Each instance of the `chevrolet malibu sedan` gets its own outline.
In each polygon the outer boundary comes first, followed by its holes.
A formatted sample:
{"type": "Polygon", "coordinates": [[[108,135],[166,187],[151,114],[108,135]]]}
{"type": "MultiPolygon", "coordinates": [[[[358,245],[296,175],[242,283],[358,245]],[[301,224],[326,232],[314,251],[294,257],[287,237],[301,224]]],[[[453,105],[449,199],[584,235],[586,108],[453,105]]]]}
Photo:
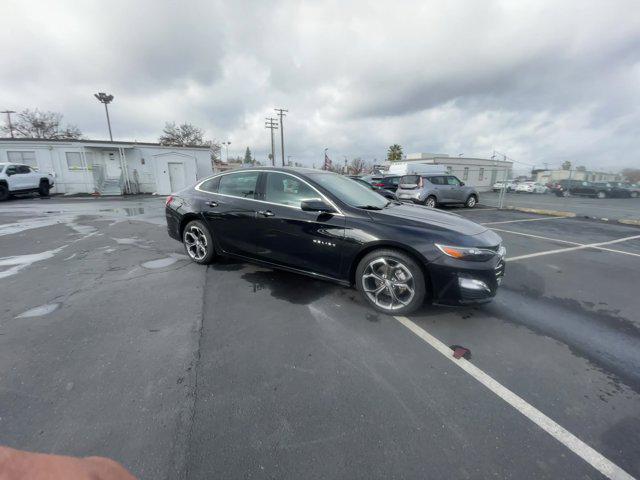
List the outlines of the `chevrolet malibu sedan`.
{"type": "Polygon", "coordinates": [[[455,305],[487,302],[494,297],[504,274],[504,249],[501,238],[493,231],[457,215],[422,206],[391,201],[345,176],[319,170],[276,168],[254,168],[217,174],[168,197],[166,203],[166,217],[169,235],[183,243],[187,255],[196,263],[207,264],[222,255],[356,287],[371,306],[384,313],[407,314],[419,308],[426,299],[434,303],[455,305]]]}

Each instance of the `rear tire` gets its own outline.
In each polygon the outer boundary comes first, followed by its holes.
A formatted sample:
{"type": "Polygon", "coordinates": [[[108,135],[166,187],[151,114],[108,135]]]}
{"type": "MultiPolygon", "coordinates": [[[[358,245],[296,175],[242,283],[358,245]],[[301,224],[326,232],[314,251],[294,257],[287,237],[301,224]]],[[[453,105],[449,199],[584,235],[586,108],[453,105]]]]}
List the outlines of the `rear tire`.
{"type": "Polygon", "coordinates": [[[0,201],[4,201],[8,199],[9,197],[9,190],[7,185],[5,184],[0,184],[0,201]]]}
{"type": "Polygon", "coordinates": [[[631,192],[630,195],[631,198],[637,198],[638,196],[638,192],[631,192]]]}
{"type": "Polygon", "coordinates": [[[41,197],[45,197],[49,196],[50,186],[48,182],[46,181],[41,181],[39,187],[38,192],[41,197]]]}
{"type": "Polygon", "coordinates": [[[216,255],[212,236],[207,226],[199,220],[195,220],[190,222],[186,225],[182,234],[182,239],[187,256],[196,263],[205,265],[212,262],[216,255]]]}
{"type": "Polygon", "coordinates": [[[424,205],[430,208],[435,208],[437,205],[437,200],[435,196],[430,195],[430,196],[427,197],[424,202],[424,205]]]}
{"type": "Polygon", "coordinates": [[[375,309],[386,314],[399,315],[409,314],[417,309],[423,304],[426,293],[425,277],[421,268],[413,258],[401,251],[392,249],[379,249],[371,252],[363,257],[357,267],[355,277],[356,287],[368,303],[375,309]]]}
{"type": "Polygon", "coordinates": [[[465,203],[465,205],[467,208],[471,208],[475,207],[478,201],[478,199],[476,195],[472,194],[467,199],[465,203]]]}

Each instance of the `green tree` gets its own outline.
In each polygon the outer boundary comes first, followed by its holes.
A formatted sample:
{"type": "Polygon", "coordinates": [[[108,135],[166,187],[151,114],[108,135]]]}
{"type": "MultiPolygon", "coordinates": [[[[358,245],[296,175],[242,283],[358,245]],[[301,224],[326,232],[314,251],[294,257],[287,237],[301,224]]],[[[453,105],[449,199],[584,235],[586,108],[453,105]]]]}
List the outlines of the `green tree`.
{"type": "Polygon", "coordinates": [[[244,159],[244,163],[251,164],[255,163],[254,162],[254,158],[253,160],[252,155],[249,147],[247,147],[245,152],[244,159]]]}
{"type": "Polygon", "coordinates": [[[394,144],[389,147],[387,154],[387,159],[392,162],[394,161],[398,161],[402,160],[403,156],[403,151],[401,146],[397,144],[394,144]]]}
{"type": "Polygon", "coordinates": [[[563,162],[561,167],[562,167],[563,170],[570,170],[572,165],[570,161],[567,161],[563,162]]]}

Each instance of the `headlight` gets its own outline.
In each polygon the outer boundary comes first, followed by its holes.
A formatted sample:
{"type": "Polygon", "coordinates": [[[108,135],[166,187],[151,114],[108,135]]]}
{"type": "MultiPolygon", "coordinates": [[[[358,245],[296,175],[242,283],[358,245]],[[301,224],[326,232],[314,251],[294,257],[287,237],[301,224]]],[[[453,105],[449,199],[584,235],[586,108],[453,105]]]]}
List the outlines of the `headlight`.
{"type": "Polygon", "coordinates": [[[483,261],[488,260],[497,255],[503,256],[506,251],[501,244],[497,252],[493,250],[473,247],[461,247],[435,244],[438,249],[447,256],[461,260],[472,261],[483,261]]]}

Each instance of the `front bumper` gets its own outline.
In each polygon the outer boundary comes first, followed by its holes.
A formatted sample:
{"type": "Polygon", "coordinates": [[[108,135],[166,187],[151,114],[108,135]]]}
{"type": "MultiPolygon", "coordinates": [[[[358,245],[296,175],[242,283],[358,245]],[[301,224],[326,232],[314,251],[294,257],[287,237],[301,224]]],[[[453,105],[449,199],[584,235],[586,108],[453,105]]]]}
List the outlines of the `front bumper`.
{"type": "Polygon", "coordinates": [[[444,256],[428,265],[432,286],[433,302],[446,305],[464,305],[484,303],[491,301],[495,296],[504,276],[505,270],[505,264],[504,259],[496,255],[496,257],[485,262],[462,261],[444,256]]]}

